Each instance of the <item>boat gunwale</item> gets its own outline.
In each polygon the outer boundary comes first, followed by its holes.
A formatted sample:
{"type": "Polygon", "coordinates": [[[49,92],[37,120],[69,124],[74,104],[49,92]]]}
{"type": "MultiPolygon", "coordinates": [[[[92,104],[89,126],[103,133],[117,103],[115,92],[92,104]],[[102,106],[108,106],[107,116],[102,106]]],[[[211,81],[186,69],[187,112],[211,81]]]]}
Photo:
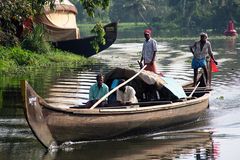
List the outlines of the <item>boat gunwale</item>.
{"type": "Polygon", "coordinates": [[[135,114],[148,112],[152,112],[164,110],[175,109],[188,107],[191,105],[196,105],[205,101],[208,100],[210,93],[205,93],[204,95],[198,98],[194,99],[187,100],[182,102],[174,102],[170,104],[162,104],[158,105],[158,104],[150,106],[141,107],[133,108],[117,108],[117,106],[116,105],[116,109],[112,108],[100,108],[90,109],[82,108],[84,109],[78,108],[63,108],[55,107],[50,105],[45,102],[45,104],[40,104],[47,109],[55,111],[67,113],[71,114],[75,114],[94,115],[105,115],[110,114],[108,115],[123,114],[135,114]]]}

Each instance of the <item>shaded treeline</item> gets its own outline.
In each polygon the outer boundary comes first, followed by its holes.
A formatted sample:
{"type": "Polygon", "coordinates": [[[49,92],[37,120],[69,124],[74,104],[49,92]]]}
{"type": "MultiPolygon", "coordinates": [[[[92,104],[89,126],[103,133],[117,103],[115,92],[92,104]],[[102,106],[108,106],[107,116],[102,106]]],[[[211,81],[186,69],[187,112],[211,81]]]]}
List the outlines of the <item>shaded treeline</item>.
{"type": "MultiPolygon", "coordinates": [[[[234,20],[236,26],[240,25],[239,24],[240,10],[240,0],[167,0],[169,1],[163,0],[112,0],[109,7],[108,11],[97,11],[98,18],[95,18],[95,21],[101,19],[105,21],[115,21],[119,20],[121,22],[135,22],[136,24],[140,23],[144,23],[147,27],[152,28],[156,31],[160,32],[163,36],[165,34],[184,35],[189,35],[197,33],[201,31],[207,31],[216,34],[223,33],[224,29],[226,29],[228,21],[231,19],[234,20]]],[[[78,18],[79,23],[89,22],[90,19],[83,13],[80,5],[76,5],[79,11],[78,18]]]]}

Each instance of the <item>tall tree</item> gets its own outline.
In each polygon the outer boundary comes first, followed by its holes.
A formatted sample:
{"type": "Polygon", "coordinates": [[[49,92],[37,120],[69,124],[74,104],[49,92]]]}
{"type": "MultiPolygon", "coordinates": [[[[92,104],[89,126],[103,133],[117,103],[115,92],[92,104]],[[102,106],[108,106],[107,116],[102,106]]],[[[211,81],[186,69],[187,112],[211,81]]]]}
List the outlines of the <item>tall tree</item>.
{"type": "Polygon", "coordinates": [[[153,12],[155,9],[153,1],[149,0],[131,0],[133,1],[129,1],[124,4],[124,8],[130,12],[130,14],[136,15],[135,16],[136,20],[140,18],[142,19],[139,21],[143,21],[148,27],[151,27],[151,23],[150,25],[149,20],[147,20],[146,15],[148,11],[153,12]]]}

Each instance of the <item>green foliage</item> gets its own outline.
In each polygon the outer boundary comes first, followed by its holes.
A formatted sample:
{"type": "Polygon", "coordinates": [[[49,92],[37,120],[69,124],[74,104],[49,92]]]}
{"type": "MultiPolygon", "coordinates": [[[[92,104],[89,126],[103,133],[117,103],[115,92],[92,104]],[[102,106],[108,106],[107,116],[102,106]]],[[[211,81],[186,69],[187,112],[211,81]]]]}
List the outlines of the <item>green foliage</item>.
{"type": "Polygon", "coordinates": [[[102,10],[106,10],[109,5],[110,1],[111,0],[79,0],[81,3],[83,7],[86,11],[90,17],[94,17],[96,9],[99,8],[104,9],[102,10]]]}
{"type": "Polygon", "coordinates": [[[91,31],[91,32],[96,34],[97,37],[94,39],[95,40],[91,42],[92,45],[96,52],[98,52],[99,48],[99,45],[97,44],[103,44],[103,46],[106,42],[104,36],[105,36],[105,32],[103,26],[101,22],[100,22],[98,23],[97,23],[91,31]]]}
{"type": "Polygon", "coordinates": [[[217,99],[222,100],[224,100],[224,96],[219,96],[221,97],[217,97],[217,99]]]}
{"type": "MultiPolygon", "coordinates": [[[[86,11],[90,17],[94,17],[97,10],[99,8],[103,10],[106,10],[110,3],[110,0],[80,0],[81,3],[83,7],[86,11]]],[[[92,45],[95,51],[98,52],[99,50],[99,44],[104,44],[106,43],[104,38],[105,32],[103,26],[101,22],[98,22],[91,31],[91,33],[96,34],[97,37],[91,42],[92,45]]]]}
{"type": "Polygon", "coordinates": [[[0,30],[0,45],[6,46],[8,47],[13,46],[19,44],[19,40],[18,39],[13,33],[9,32],[4,32],[0,30]]]}
{"type": "Polygon", "coordinates": [[[36,25],[33,30],[33,32],[29,32],[24,38],[24,39],[21,44],[22,48],[25,49],[29,50],[34,51],[41,54],[49,52],[50,48],[50,44],[45,40],[44,34],[44,30],[43,26],[39,25],[36,25]]]}
{"type": "Polygon", "coordinates": [[[21,66],[28,65],[29,65],[33,64],[36,60],[34,56],[32,56],[30,52],[22,50],[21,48],[15,47],[13,49],[12,47],[10,51],[12,52],[9,52],[9,58],[15,61],[17,65],[21,66]]]}
{"type": "MultiPolygon", "coordinates": [[[[50,8],[54,9],[54,4],[55,0],[40,0],[36,1],[22,0],[10,0],[6,1],[0,1],[0,44],[6,46],[16,45],[18,41],[18,38],[20,38],[22,26],[23,21],[30,17],[34,17],[36,13],[37,14],[41,13],[43,8],[46,4],[50,5],[50,8]],[[11,37],[8,39],[4,37],[6,37],[11,37]]],[[[109,5],[110,1],[111,0],[79,0],[86,11],[90,17],[94,17],[96,11],[105,10],[106,10],[109,5]],[[96,10],[99,9],[101,10],[96,10]]],[[[47,52],[48,48],[43,42],[39,36],[41,34],[35,34],[34,32],[34,34],[26,36],[24,42],[22,43],[23,47],[31,50],[35,50],[40,53],[44,53],[47,52]],[[42,41],[38,42],[36,41],[32,41],[37,39],[42,41]]],[[[101,39],[102,39],[102,33],[94,29],[93,32],[100,35],[97,36],[101,39]]],[[[38,28],[37,31],[38,33],[38,28]]],[[[96,41],[95,44],[97,43],[96,41]]]]}
{"type": "Polygon", "coordinates": [[[21,24],[26,18],[30,17],[33,13],[32,7],[30,2],[26,0],[17,0],[19,1],[11,0],[3,0],[5,1],[0,1],[0,30],[2,31],[0,35],[0,44],[6,46],[16,45],[18,41],[17,37],[16,37],[19,32],[20,32],[21,28],[21,24]]]}
{"type": "Polygon", "coordinates": [[[45,67],[61,65],[65,67],[77,64],[80,65],[90,65],[95,63],[96,62],[94,59],[88,58],[88,59],[82,56],[77,55],[68,53],[69,52],[63,52],[59,50],[52,50],[46,54],[42,55],[35,52],[27,51],[29,50],[24,50],[19,47],[14,47],[10,48],[6,47],[1,47],[0,45],[0,74],[19,74],[19,72],[25,72],[29,70],[33,67],[35,68],[42,67],[40,68],[45,67]]]}

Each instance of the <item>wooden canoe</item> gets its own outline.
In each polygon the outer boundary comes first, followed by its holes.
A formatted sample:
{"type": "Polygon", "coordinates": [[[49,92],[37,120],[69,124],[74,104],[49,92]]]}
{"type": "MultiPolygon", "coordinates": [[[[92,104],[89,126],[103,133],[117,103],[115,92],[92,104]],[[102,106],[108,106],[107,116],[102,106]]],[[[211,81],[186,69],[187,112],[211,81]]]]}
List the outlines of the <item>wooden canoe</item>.
{"type": "MultiPolygon", "coordinates": [[[[73,107],[59,108],[50,105],[34,91],[27,81],[23,80],[21,83],[25,114],[28,124],[37,138],[45,147],[49,148],[60,145],[65,142],[70,141],[80,141],[91,140],[108,139],[130,135],[134,134],[138,134],[161,129],[182,123],[190,122],[198,119],[204,111],[208,108],[209,100],[209,90],[206,90],[206,87],[200,87],[201,90],[196,90],[192,98],[166,100],[166,99],[155,101],[141,101],[140,99],[138,105],[141,107],[135,108],[131,108],[128,106],[120,106],[90,109],[73,107]]],[[[187,85],[185,87],[186,92],[191,92],[194,88],[187,85]]],[[[134,80],[139,81],[139,76],[134,80]]],[[[109,75],[105,76],[109,81],[109,75]]]]}
{"type": "MultiPolygon", "coordinates": [[[[85,37],[78,39],[66,40],[62,41],[52,42],[52,43],[56,48],[76,54],[82,55],[86,57],[89,57],[96,54],[97,53],[92,46],[91,42],[97,37],[95,36],[88,36],[90,37],[85,37]]],[[[115,41],[117,37],[117,22],[112,22],[114,23],[110,23],[104,26],[105,34],[106,32],[105,37],[106,42],[104,45],[100,44],[99,45],[99,51],[97,52],[100,52],[110,47],[115,41]]]]}

